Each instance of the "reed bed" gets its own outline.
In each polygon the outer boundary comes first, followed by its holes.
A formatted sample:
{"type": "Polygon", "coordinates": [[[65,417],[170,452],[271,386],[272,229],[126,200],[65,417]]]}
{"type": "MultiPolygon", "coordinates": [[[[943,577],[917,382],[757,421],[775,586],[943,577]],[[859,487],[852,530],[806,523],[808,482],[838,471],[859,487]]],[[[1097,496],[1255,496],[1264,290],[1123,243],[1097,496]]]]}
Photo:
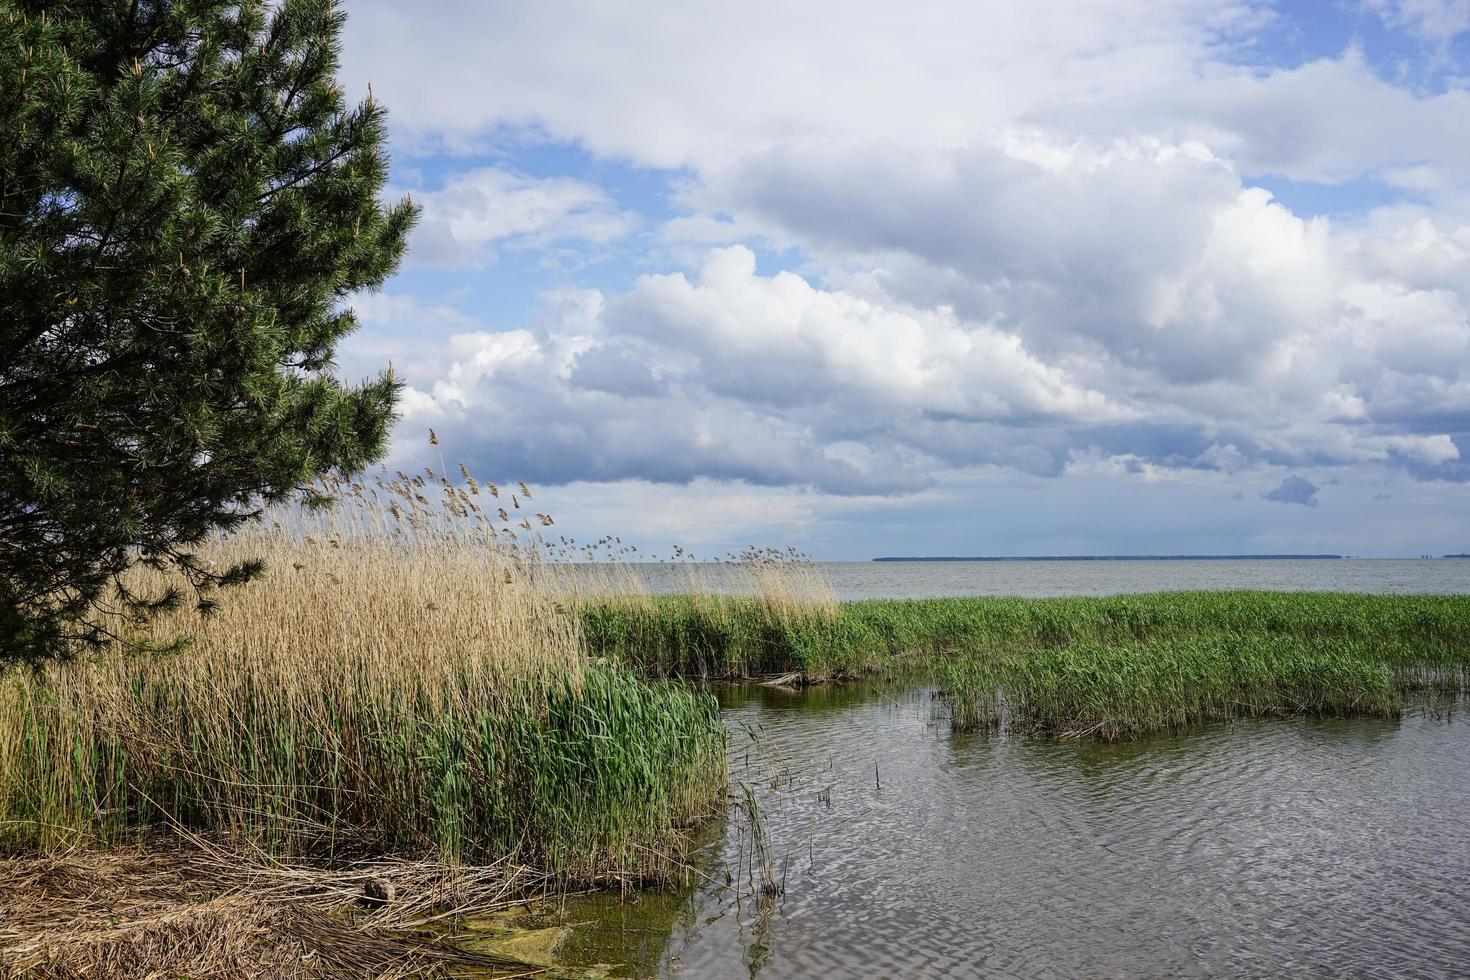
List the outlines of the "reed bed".
{"type": "Polygon", "coordinates": [[[816,679],[837,663],[847,647],[842,632],[844,621],[839,610],[825,606],[766,602],[754,597],[709,594],[617,598],[587,603],[578,609],[589,649],[593,654],[622,661],[654,675],[711,678],[731,678],[800,671],[816,679]]]}
{"type": "MultiPolygon", "coordinates": [[[[0,850],[23,853],[133,842],[161,826],[200,830],[250,848],[329,863],[371,855],[429,857],[451,864],[514,860],[576,881],[670,874],[677,869],[684,828],[718,811],[726,788],[725,732],[712,697],[685,687],[644,681],[622,665],[588,663],[578,618],[546,587],[530,519],[519,533],[484,484],[451,482],[432,474],[329,487],[343,502],[331,511],[306,511],[203,548],[202,558],[223,567],[244,556],[266,559],[265,579],[226,593],[210,617],[182,607],[130,636],[165,649],[179,636],[189,643],[171,654],[139,654],[119,646],[97,657],[0,675],[0,850]]],[[[156,592],[167,587],[160,573],[140,569],[131,586],[156,592]]]]}
{"type": "Polygon", "coordinates": [[[931,678],[943,694],[942,707],[955,731],[996,727],[1041,734],[1119,739],[1233,716],[1294,713],[1388,715],[1397,712],[1404,694],[1415,690],[1464,691],[1470,684],[1470,597],[1246,592],[1209,592],[1056,599],[967,598],[790,606],[771,616],[754,597],[726,597],[714,616],[694,596],[647,597],[635,603],[612,598],[580,610],[588,648],[660,673],[712,676],[793,674],[806,682],[840,676],[904,674],[931,678]]]}
{"type": "Polygon", "coordinates": [[[674,564],[685,591],[669,594],[649,595],[648,578],[620,560],[565,566],[562,595],[577,614],[589,653],[632,665],[647,674],[682,677],[741,677],[813,667],[836,647],[831,632],[841,624],[843,611],[821,574],[804,555],[791,550],[751,549],[711,564],[680,561],[674,564]]]}
{"type": "Polygon", "coordinates": [[[1458,662],[1470,645],[1470,597],[1245,591],[1229,591],[1032,599],[1009,597],[986,597],[852,603],[844,607],[854,642],[885,650],[920,650],[1053,648],[1088,642],[1111,643],[1176,639],[1223,634],[1292,636],[1303,638],[1390,644],[1413,643],[1418,655],[1458,662]]]}
{"type": "MultiPolygon", "coordinates": [[[[532,511],[531,492],[428,471],[322,487],[338,506],[303,509],[201,548],[199,559],[221,569],[255,556],[266,560],[264,579],[210,599],[211,615],[183,605],[146,624],[119,623],[124,639],[103,653],[0,676],[0,878],[29,883],[0,905],[0,969],[39,976],[120,975],[145,967],[204,974],[252,959],[283,975],[312,975],[293,955],[313,943],[337,971],[396,975],[404,935],[341,933],[358,927],[359,877],[389,882],[397,914],[427,921],[528,887],[677,877],[688,828],[726,809],[727,739],[714,698],[681,678],[775,675],[785,682],[902,674],[932,679],[951,728],[1116,740],[1241,715],[1300,713],[1393,716],[1411,690],[1463,691],[1470,680],[1470,598],[1238,592],[1053,599],[984,598],[838,603],[813,565],[797,553],[750,550],[709,568],[672,555],[687,592],[655,596],[617,538],[585,546],[549,537],[552,518],[532,511]],[[31,942],[42,907],[24,896],[82,887],[85,862],[117,859],[94,877],[118,882],[120,925],[78,897],[76,927],[31,942]],[[210,873],[156,857],[161,831],[216,856],[210,873]],[[163,878],[151,878],[126,856],[150,853],[163,878]]],[[[137,594],[164,595],[173,585],[163,572],[140,567],[127,582],[137,594]]],[[[412,968],[434,973],[448,963],[430,950],[412,968]]]]}
{"type": "Polygon", "coordinates": [[[842,673],[882,673],[925,665],[933,654],[1005,654],[1095,644],[1151,642],[1223,635],[1250,637],[1284,636],[1316,641],[1354,643],[1373,648],[1389,663],[1432,684],[1460,685],[1470,657],[1470,596],[1374,595],[1237,591],[1162,593],[1091,598],[1046,598],[984,597],[789,605],[778,615],[768,615],[757,597],[722,597],[720,617],[711,622],[697,596],[651,596],[629,602],[617,597],[589,603],[580,611],[587,645],[594,653],[620,657],[664,673],[748,674],[751,662],[771,671],[806,671],[818,677],[842,673]]]}
{"type": "Polygon", "coordinates": [[[1075,738],[1090,737],[1113,741],[1235,717],[1291,714],[1396,717],[1402,706],[1402,693],[1376,652],[1353,643],[1326,643],[1292,637],[1211,636],[1184,640],[1106,645],[1091,643],[1039,651],[979,664],[949,661],[942,669],[952,729],[959,731],[1003,727],[1015,732],[1075,738]]]}

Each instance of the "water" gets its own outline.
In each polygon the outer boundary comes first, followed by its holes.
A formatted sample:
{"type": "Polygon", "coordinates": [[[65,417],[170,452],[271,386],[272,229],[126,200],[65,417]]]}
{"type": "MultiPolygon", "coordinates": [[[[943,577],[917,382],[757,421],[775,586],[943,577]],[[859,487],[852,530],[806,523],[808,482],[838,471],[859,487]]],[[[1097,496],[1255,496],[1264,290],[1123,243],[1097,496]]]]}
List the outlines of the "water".
{"type": "MultiPolygon", "coordinates": [[[[839,600],[987,595],[1026,596],[1100,595],[1178,590],[1252,589],[1294,591],[1336,591],[1366,593],[1470,593],[1470,559],[1401,560],[1397,559],[1349,559],[1345,560],[1191,560],[934,562],[862,562],[818,563],[818,567],[839,600]]],[[[678,565],[631,565],[654,592],[688,591],[690,570],[678,565]]],[[[717,589],[734,581],[728,566],[700,564],[695,572],[700,582],[717,589]]]]}
{"type": "Polygon", "coordinates": [[[1454,711],[1412,710],[1400,720],[1246,720],[1122,745],[950,734],[936,718],[928,690],[898,692],[854,685],[795,692],[757,687],[727,688],[721,694],[733,732],[732,781],[756,786],[785,894],[772,902],[737,896],[721,877],[748,845],[739,815],[717,828],[699,866],[717,880],[683,892],[577,900],[527,916],[522,924],[542,926],[552,961],[573,975],[725,977],[1120,977],[1149,976],[1446,977],[1470,975],[1470,729],[1454,711]]]}
{"type": "MultiPolygon", "coordinates": [[[[954,736],[937,717],[929,691],[850,685],[792,691],[755,686],[719,689],[732,737],[732,792],[755,789],[785,895],[770,901],[752,895],[743,874],[727,885],[726,870],[742,866],[749,852],[748,821],[738,814],[711,829],[696,866],[709,880],[685,891],[591,896],[519,913],[507,925],[536,930],[505,951],[549,965],[554,975],[642,977],[1275,977],[1470,977],[1470,729],[1454,710],[1418,708],[1398,720],[1245,720],[1119,745],[999,736],[954,736]]],[[[925,563],[830,563],[817,566],[839,599],[990,595],[1099,595],[1185,589],[1257,589],[1386,593],[1470,593],[1470,560],[1274,560],[925,563]]],[[[633,565],[651,591],[688,591],[690,567],[633,565]]],[[[742,572],[701,564],[692,571],[703,588],[739,589],[742,572]]]]}

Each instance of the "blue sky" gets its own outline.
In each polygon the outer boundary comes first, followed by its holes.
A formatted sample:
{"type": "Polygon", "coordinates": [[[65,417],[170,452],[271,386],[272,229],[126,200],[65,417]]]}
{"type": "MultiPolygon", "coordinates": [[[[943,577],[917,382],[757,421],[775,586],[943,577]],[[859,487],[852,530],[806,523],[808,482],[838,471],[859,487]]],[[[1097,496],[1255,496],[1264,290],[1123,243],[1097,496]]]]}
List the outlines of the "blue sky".
{"type": "Polygon", "coordinates": [[[343,81],[390,106],[395,197],[411,193],[425,208],[404,267],[382,292],[353,301],[365,326],[339,353],[345,375],[370,374],[391,361],[408,384],[391,464],[424,465],[430,425],[451,454],[488,479],[527,479],[566,532],[584,540],[612,532],[656,551],[677,543],[708,556],[754,544],[794,544],[823,559],[859,559],[887,553],[1005,554],[1302,551],[1394,556],[1466,550],[1470,537],[1470,0],[1345,0],[1316,3],[1058,0],[1026,10],[1005,2],[894,3],[505,3],[348,1],[343,81]]]}

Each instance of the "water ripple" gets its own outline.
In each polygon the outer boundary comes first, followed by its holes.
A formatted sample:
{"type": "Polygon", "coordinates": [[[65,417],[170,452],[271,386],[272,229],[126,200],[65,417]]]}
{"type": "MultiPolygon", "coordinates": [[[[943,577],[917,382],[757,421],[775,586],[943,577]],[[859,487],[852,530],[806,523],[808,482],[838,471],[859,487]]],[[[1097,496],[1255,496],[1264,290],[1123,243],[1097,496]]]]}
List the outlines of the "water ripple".
{"type": "MultiPolygon", "coordinates": [[[[850,686],[796,694],[757,688],[728,694],[727,714],[736,732],[749,725],[760,737],[736,755],[731,778],[757,788],[788,891],[766,912],[713,887],[686,898],[661,955],[624,961],[624,972],[704,977],[1277,977],[1465,977],[1470,965],[1470,730],[1453,715],[1409,714],[1402,720],[1256,720],[1117,746],[989,736],[952,736],[935,722],[927,690],[899,695],[850,686]]],[[[738,834],[727,832],[724,860],[736,859],[738,834]]]]}

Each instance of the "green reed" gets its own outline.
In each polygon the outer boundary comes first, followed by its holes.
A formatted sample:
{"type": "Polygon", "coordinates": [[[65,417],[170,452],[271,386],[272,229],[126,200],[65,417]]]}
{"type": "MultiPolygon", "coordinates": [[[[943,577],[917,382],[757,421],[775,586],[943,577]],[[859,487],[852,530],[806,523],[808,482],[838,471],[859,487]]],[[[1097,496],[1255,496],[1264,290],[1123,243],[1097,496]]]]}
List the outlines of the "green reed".
{"type": "Polygon", "coordinates": [[[589,668],[580,674],[502,681],[493,692],[477,689],[469,672],[449,684],[364,685],[347,673],[297,692],[247,679],[217,699],[212,712],[194,697],[200,686],[149,663],[130,672],[125,684],[105,686],[113,702],[102,709],[86,689],[16,672],[4,679],[0,756],[0,848],[11,851],[121,842],[160,826],[180,826],[245,841],[272,851],[346,857],[397,853],[479,863],[506,858],[587,881],[608,872],[660,874],[670,870],[680,843],[678,828],[717,812],[725,790],[725,732],[712,696],[680,686],[647,682],[618,667],[589,668]]]}
{"type": "Polygon", "coordinates": [[[581,622],[585,645],[593,655],[615,658],[653,674],[689,677],[744,677],[779,672],[839,669],[843,653],[852,648],[846,612],[827,606],[774,608],[757,597],[682,594],[665,596],[598,597],[581,605],[581,622]]]}
{"type": "Polygon", "coordinates": [[[917,663],[934,653],[1000,653],[1059,648],[1078,644],[1162,641],[1224,634],[1357,642],[1377,648],[1389,660],[1440,667],[1452,674],[1470,662],[1470,596],[1391,596],[1237,591],[1172,593],[1101,597],[1035,599],[994,597],[843,602],[834,612],[815,608],[808,616],[786,609],[780,617],[767,615],[757,597],[722,597],[714,604],[689,595],[641,597],[632,602],[613,597],[587,602],[581,612],[585,641],[594,653],[621,658],[653,671],[678,675],[739,676],[803,670],[814,675],[881,672],[917,663]]]}
{"type": "Polygon", "coordinates": [[[943,715],[947,717],[953,732],[972,732],[998,727],[1002,718],[1001,686],[998,661],[991,658],[965,657],[936,657],[931,662],[930,667],[943,715]]]}
{"type": "Polygon", "coordinates": [[[1470,680],[1470,596],[1391,596],[1237,591],[1043,599],[992,597],[853,602],[803,615],[787,608],[779,619],[764,614],[757,598],[722,598],[716,612],[693,596],[643,597],[635,603],[606,598],[580,611],[585,641],[594,651],[667,674],[722,676],[799,672],[809,679],[902,673],[930,677],[941,691],[944,711],[955,731],[1005,725],[1013,730],[1117,739],[1228,716],[1285,713],[1387,715],[1397,711],[1404,692],[1420,689],[1463,691],[1470,680]]]}
{"type": "Polygon", "coordinates": [[[1401,695],[1376,650],[1357,644],[1255,634],[1102,645],[1095,642],[1038,651],[1006,660],[994,674],[1010,730],[1072,737],[1087,736],[1113,740],[1239,716],[1296,714],[1394,716],[1401,708],[1401,695]]]}

